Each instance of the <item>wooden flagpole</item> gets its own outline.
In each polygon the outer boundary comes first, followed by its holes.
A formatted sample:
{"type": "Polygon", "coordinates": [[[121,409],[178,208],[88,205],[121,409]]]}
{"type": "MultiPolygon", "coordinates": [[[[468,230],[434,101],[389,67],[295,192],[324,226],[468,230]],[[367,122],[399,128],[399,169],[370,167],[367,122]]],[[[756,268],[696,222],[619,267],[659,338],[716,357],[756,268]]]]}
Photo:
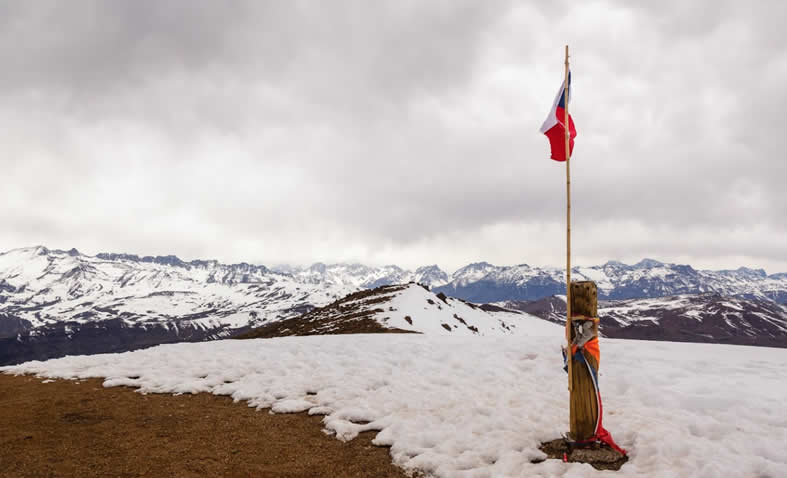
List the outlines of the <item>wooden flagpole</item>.
{"type": "MultiPolygon", "coordinates": [[[[568,375],[569,379],[570,439],[578,441],[585,441],[596,437],[601,411],[597,401],[597,390],[589,369],[579,365],[575,370],[572,366],[573,358],[571,353],[573,334],[573,315],[576,310],[579,321],[597,317],[597,291],[595,283],[588,281],[571,284],[571,195],[570,180],[571,138],[569,108],[570,86],[569,52],[567,44],[565,48],[564,113],[566,168],[566,187],[567,201],[566,224],[566,289],[567,317],[566,326],[568,375]]],[[[584,359],[589,366],[597,370],[598,366],[595,356],[586,354],[583,350],[584,359]]],[[[596,318],[593,325],[593,336],[598,337],[598,323],[596,318]]]]}
{"type": "Polygon", "coordinates": [[[566,180],[567,202],[566,225],[567,229],[566,242],[566,295],[567,317],[566,328],[567,350],[567,357],[569,388],[570,396],[573,392],[572,379],[571,330],[572,327],[571,320],[572,315],[571,310],[571,228],[570,224],[571,214],[570,177],[570,135],[569,112],[569,48],[566,44],[565,51],[564,105],[565,152],[566,156],[566,180]]]}

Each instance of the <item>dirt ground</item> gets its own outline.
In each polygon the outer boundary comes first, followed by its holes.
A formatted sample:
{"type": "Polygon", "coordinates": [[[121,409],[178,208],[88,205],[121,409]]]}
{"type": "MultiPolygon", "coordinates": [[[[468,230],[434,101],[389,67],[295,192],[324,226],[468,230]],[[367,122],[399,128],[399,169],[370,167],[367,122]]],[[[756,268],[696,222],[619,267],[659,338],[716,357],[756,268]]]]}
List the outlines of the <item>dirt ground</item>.
{"type": "Polygon", "coordinates": [[[371,445],[372,433],[365,433],[347,444],[322,433],[321,417],[302,414],[274,415],[247,407],[245,403],[233,403],[230,398],[205,394],[176,396],[159,394],[142,395],[127,388],[103,388],[101,380],[69,381],[60,380],[48,383],[31,376],[12,376],[0,374],[0,477],[203,477],[271,477],[284,478],[307,477],[405,477],[404,472],[392,465],[388,449],[371,445]]]}
{"type": "Polygon", "coordinates": [[[558,439],[542,443],[539,449],[548,455],[548,459],[562,459],[565,453],[567,462],[572,462],[587,463],[599,470],[619,470],[628,460],[627,456],[622,455],[608,446],[597,443],[584,447],[570,447],[564,439],[558,439]]]}

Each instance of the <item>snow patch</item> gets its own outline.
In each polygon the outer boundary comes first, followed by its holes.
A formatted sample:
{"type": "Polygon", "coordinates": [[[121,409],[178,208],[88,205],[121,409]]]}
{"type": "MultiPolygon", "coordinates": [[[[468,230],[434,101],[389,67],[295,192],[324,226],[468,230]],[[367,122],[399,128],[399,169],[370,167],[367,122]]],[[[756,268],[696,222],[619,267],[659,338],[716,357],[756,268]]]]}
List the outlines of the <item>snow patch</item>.
{"type": "MultiPolygon", "coordinates": [[[[392,461],[406,469],[422,469],[438,477],[502,477],[541,476],[596,477],[601,473],[586,465],[553,461],[533,465],[530,461],[544,456],[537,448],[540,442],[560,436],[568,428],[568,394],[559,351],[563,337],[470,337],[404,334],[294,337],[276,339],[173,344],[120,354],[69,357],[2,368],[7,373],[32,373],[49,378],[107,377],[105,386],[130,385],[145,393],[212,393],[246,401],[252,406],[285,412],[304,411],[323,415],[326,431],[346,441],[366,430],[379,430],[374,443],[391,447],[392,461]]],[[[631,459],[615,476],[787,476],[787,451],[777,444],[787,443],[787,420],[782,412],[787,389],[787,350],[719,345],[632,341],[603,339],[600,387],[604,396],[605,424],[620,445],[630,450],[631,459]]]]}

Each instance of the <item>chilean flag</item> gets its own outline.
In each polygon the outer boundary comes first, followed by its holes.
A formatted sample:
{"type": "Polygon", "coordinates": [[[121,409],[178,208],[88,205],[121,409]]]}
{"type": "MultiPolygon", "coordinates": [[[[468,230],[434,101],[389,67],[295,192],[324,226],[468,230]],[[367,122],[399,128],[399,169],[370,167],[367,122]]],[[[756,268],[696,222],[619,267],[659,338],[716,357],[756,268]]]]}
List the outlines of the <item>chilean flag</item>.
{"type": "MultiPolygon", "coordinates": [[[[551,159],[558,161],[566,161],[565,140],[565,109],[567,102],[570,102],[571,96],[571,74],[569,70],[568,83],[568,95],[565,94],[565,84],[561,86],[556,96],[549,114],[539,130],[548,137],[551,148],[551,159]]],[[[573,153],[574,139],[577,134],[573,120],[569,113],[570,149],[570,153],[573,153]]]]}

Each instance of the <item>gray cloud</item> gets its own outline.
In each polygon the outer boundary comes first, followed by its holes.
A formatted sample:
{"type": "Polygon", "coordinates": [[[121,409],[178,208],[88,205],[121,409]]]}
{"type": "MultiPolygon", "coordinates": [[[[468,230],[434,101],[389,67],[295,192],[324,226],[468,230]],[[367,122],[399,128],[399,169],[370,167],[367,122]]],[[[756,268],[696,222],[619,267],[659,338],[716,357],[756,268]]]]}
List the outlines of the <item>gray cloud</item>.
{"type": "Polygon", "coordinates": [[[763,266],[772,271],[787,270],[787,193],[782,183],[787,174],[781,115],[787,104],[787,41],[779,31],[786,8],[777,2],[748,5],[737,2],[595,2],[578,5],[508,2],[93,2],[7,3],[0,5],[0,59],[7,73],[0,77],[0,164],[4,174],[0,250],[35,243],[97,251],[117,250],[275,263],[345,260],[409,265],[437,262],[450,269],[472,260],[559,265],[563,262],[564,168],[548,159],[547,141],[537,132],[562,76],[562,44],[571,43],[575,88],[572,110],[580,131],[572,171],[576,263],[647,256],[710,267],[763,266]]]}

